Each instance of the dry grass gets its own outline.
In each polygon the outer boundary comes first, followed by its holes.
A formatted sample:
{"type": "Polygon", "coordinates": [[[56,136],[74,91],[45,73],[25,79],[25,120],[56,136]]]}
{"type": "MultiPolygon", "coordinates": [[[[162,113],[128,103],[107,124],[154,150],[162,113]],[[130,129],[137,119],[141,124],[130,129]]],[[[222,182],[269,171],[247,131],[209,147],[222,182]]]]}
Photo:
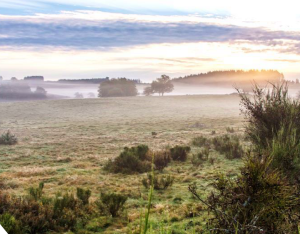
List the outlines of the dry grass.
{"type": "MultiPolygon", "coordinates": [[[[125,146],[144,144],[155,150],[178,144],[189,144],[192,138],[201,135],[211,137],[212,130],[217,131],[216,135],[226,133],[226,127],[233,127],[236,134],[241,134],[243,130],[243,120],[239,113],[239,98],[234,95],[226,95],[218,96],[207,95],[199,96],[149,97],[117,98],[78,100],[68,100],[4,103],[0,103],[0,125],[1,131],[9,129],[19,138],[19,143],[14,146],[0,146],[0,180],[15,186],[8,187],[10,193],[24,194],[27,188],[45,180],[45,191],[49,194],[55,194],[57,190],[75,191],[77,185],[93,190],[93,199],[99,196],[101,190],[110,190],[127,194],[130,198],[126,205],[131,219],[139,217],[140,196],[147,198],[147,191],[142,187],[141,180],[144,175],[122,175],[105,173],[101,168],[108,159],[116,157],[125,146]],[[156,136],[152,137],[152,132],[157,132],[156,136]]],[[[165,173],[171,173],[175,178],[174,186],[165,192],[155,193],[154,210],[158,214],[167,207],[179,223],[184,223],[184,215],[180,210],[184,209],[191,197],[187,190],[188,184],[197,180],[201,189],[208,193],[210,189],[209,185],[219,172],[224,172],[231,175],[235,174],[241,161],[235,160],[230,161],[216,154],[217,161],[212,165],[208,162],[198,168],[192,166],[190,159],[183,163],[174,162],[165,169],[165,173]],[[183,200],[178,203],[172,201],[177,197],[183,200]]],[[[114,232],[112,227],[107,229],[107,233],[114,232]]],[[[197,151],[197,148],[192,148],[192,153],[197,151]]]]}

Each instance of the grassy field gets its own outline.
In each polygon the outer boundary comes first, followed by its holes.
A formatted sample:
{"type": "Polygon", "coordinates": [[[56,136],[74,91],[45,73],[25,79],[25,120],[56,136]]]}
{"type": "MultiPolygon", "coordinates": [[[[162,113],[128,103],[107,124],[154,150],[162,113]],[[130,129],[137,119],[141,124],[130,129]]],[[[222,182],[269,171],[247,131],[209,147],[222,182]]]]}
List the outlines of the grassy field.
{"type": "MultiPolygon", "coordinates": [[[[126,194],[130,197],[126,204],[127,217],[133,226],[139,221],[140,208],[145,207],[148,192],[142,185],[141,181],[146,175],[133,175],[111,174],[103,171],[103,166],[108,160],[117,156],[122,150],[124,146],[133,146],[143,143],[155,150],[177,145],[190,145],[192,139],[197,136],[211,137],[211,133],[214,129],[217,135],[226,134],[226,127],[233,127],[236,134],[242,134],[244,125],[239,108],[239,97],[235,95],[206,95],[202,96],[139,97],[72,100],[39,101],[31,102],[0,103],[0,128],[2,132],[8,129],[18,136],[19,142],[16,146],[0,146],[0,179],[3,183],[5,191],[17,195],[26,194],[29,187],[45,181],[45,190],[47,194],[53,195],[58,191],[75,191],[77,186],[92,189],[92,199],[99,197],[100,191],[113,191],[126,194]],[[156,132],[157,136],[153,137],[151,132],[156,132]]],[[[241,164],[241,160],[226,160],[223,156],[213,151],[216,162],[213,164],[207,163],[199,167],[193,167],[190,159],[183,163],[174,162],[163,171],[169,173],[175,177],[174,185],[166,191],[154,193],[154,201],[150,216],[154,226],[162,220],[166,220],[177,232],[172,233],[186,233],[190,228],[190,220],[185,213],[187,208],[193,201],[188,189],[188,185],[196,181],[204,197],[211,190],[210,184],[219,172],[234,176],[241,164]]],[[[121,219],[114,221],[103,233],[126,233],[127,220],[121,219]]],[[[198,218],[198,230],[203,225],[206,215],[198,218]]],[[[190,156],[200,149],[193,146],[190,156]]]]}

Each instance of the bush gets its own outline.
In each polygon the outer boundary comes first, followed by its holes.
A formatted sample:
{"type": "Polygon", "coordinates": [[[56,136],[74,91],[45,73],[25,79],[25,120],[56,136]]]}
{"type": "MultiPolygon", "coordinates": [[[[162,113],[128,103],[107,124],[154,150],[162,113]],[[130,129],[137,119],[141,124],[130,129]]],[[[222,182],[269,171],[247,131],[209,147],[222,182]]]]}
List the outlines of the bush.
{"type": "MultiPolygon", "coordinates": [[[[286,129],[290,128],[291,123],[295,129],[296,139],[298,142],[300,138],[300,101],[289,98],[287,83],[280,83],[282,84],[272,85],[272,89],[265,89],[261,88],[256,85],[253,89],[253,97],[251,97],[245,93],[239,92],[241,99],[241,104],[243,108],[243,112],[249,123],[246,129],[246,133],[249,139],[253,142],[256,147],[267,148],[274,138],[282,128],[286,129]]],[[[290,134],[287,131],[286,137],[290,134]]]]}
{"type": "MultiPolygon", "coordinates": [[[[296,233],[299,214],[298,210],[299,198],[296,189],[288,183],[279,171],[271,169],[269,160],[261,161],[257,156],[253,157],[248,155],[245,165],[241,170],[241,174],[234,180],[225,178],[221,175],[213,185],[216,191],[211,194],[206,202],[209,210],[214,216],[209,222],[209,228],[215,229],[215,233],[247,233],[251,234],[258,233],[296,233]]],[[[192,185],[189,190],[199,199],[202,200],[196,191],[196,187],[192,185]]]]}
{"type": "Polygon", "coordinates": [[[148,146],[144,145],[140,145],[136,147],[130,147],[132,148],[125,147],[122,153],[116,158],[112,161],[109,161],[106,165],[104,169],[109,171],[113,173],[118,173],[131,174],[136,172],[138,173],[142,173],[147,172],[151,170],[151,161],[147,155],[149,150],[148,146]]]}
{"type": "Polygon", "coordinates": [[[227,134],[228,133],[234,133],[235,132],[233,127],[226,127],[227,134]]]}
{"type": "Polygon", "coordinates": [[[154,153],[154,161],[155,169],[161,171],[169,164],[171,160],[171,156],[169,151],[159,151],[154,153]]]}
{"type": "Polygon", "coordinates": [[[153,179],[153,184],[155,190],[163,190],[167,189],[167,188],[172,186],[174,181],[174,177],[173,177],[169,175],[160,175],[162,176],[155,175],[154,178],[153,177],[152,174],[148,174],[146,179],[145,177],[142,181],[143,186],[148,189],[151,187],[152,181],[152,177],[153,179]]]}
{"type": "Polygon", "coordinates": [[[63,195],[57,194],[53,202],[53,217],[56,221],[57,223],[60,227],[64,227],[65,230],[71,229],[72,230],[75,226],[77,223],[77,218],[82,215],[81,214],[81,210],[79,202],[75,198],[73,194],[69,194],[67,193],[63,195]]]}
{"type": "Polygon", "coordinates": [[[202,147],[206,145],[210,144],[209,139],[206,138],[202,136],[201,136],[194,138],[192,141],[192,145],[196,146],[197,147],[202,147]]]}
{"type": "Polygon", "coordinates": [[[123,209],[124,205],[127,200],[127,196],[121,195],[122,194],[110,193],[101,193],[100,199],[97,204],[100,210],[103,210],[110,214],[112,217],[116,217],[118,216],[120,211],[123,209]]]}
{"type": "Polygon", "coordinates": [[[30,197],[34,199],[36,201],[40,200],[42,196],[43,192],[44,184],[42,181],[39,185],[39,187],[35,188],[34,187],[30,187],[29,192],[30,197]]]}
{"type": "Polygon", "coordinates": [[[171,157],[174,161],[181,161],[183,162],[187,160],[187,156],[191,149],[189,146],[176,146],[170,149],[171,157]]]}
{"type": "Polygon", "coordinates": [[[89,203],[89,199],[91,195],[91,191],[88,189],[77,188],[77,198],[81,201],[83,205],[88,205],[89,203]]]}
{"type": "Polygon", "coordinates": [[[21,229],[18,222],[17,222],[13,216],[7,213],[0,215],[0,222],[1,226],[5,229],[8,234],[21,234],[21,229]]]}
{"type": "Polygon", "coordinates": [[[216,137],[212,139],[212,143],[214,146],[216,151],[221,152],[219,153],[224,154],[227,159],[235,159],[240,158],[242,157],[244,152],[241,144],[240,143],[239,138],[236,136],[229,137],[228,135],[226,135],[222,136],[216,137]]]}
{"type": "Polygon", "coordinates": [[[0,145],[12,145],[17,144],[18,141],[16,136],[14,135],[9,131],[8,131],[4,133],[0,136],[0,145]]]}
{"type": "Polygon", "coordinates": [[[201,151],[196,154],[194,154],[192,159],[191,161],[194,166],[198,166],[202,164],[203,162],[208,160],[209,158],[209,148],[207,147],[205,148],[201,151]]]}

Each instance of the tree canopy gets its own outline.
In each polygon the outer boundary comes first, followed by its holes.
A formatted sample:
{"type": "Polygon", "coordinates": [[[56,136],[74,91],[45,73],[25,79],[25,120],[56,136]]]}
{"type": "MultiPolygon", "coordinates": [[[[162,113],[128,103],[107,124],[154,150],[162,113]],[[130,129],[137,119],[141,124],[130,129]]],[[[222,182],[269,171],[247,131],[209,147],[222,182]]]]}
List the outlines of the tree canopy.
{"type": "Polygon", "coordinates": [[[98,97],[118,97],[135,96],[138,94],[136,86],[136,84],[134,81],[126,79],[127,78],[120,78],[116,79],[113,79],[102,82],[99,87],[98,93],[98,97]]]}
{"type": "Polygon", "coordinates": [[[148,96],[154,93],[157,93],[162,96],[166,93],[169,93],[173,91],[174,87],[174,86],[171,81],[170,77],[166,75],[161,75],[161,77],[156,79],[156,80],[152,82],[151,87],[147,87],[144,89],[144,93],[147,97],[148,96]]]}

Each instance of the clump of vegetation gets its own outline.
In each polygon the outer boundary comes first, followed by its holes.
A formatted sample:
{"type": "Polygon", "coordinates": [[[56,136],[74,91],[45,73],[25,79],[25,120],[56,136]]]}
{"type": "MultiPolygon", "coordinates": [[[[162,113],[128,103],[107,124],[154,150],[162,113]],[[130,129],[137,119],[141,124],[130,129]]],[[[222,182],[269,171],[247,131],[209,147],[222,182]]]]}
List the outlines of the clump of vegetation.
{"type": "Polygon", "coordinates": [[[290,182],[298,184],[300,183],[300,152],[300,105],[299,100],[292,99],[288,95],[288,88],[286,83],[280,83],[282,84],[273,85],[271,90],[266,90],[255,86],[253,90],[254,95],[252,99],[245,94],[240,92],[241,102],[244,109],[244,113],[249,123],[246,130],[247,138],[251,140],[257,151],[264,151],[272,157],[271,163],[273,167],[282,170],[286,176],[290,179],[290,182]]]}
{"type": "Polygon", "coordinates": [[[228,133],[234,133],[235,131],[233,127],[226,127],[227,134],[228,133]]]}
{"type": "Polygon", "coordinates": [[[11,214],[5,213],[2,215],[0,215],[0,223],[1,225],[8,234],[21,234],[21,229],[19,224],[16,220],[11,214]]]}
{"type": "Polygon", "coordinates": [[[189,146],[178,146],[178,145],[170,149],[171,157],[174,161],[181,161],[183,162],[187,160],[188,153],[192,150],[191,149],[189,146]]]}
{"type": "Polygon", "coordinates": [[[81,201],[83,205],[88,205],[89,203],[89,199],[91,195],[91,191],[89,189],[77,188],[77,198],[81,201]]]}
{"type": "Polygon", "coordinates": [[[124,205],[127,200],[127,196],[115,193],[101,193],[100,199],[99,200],[97,204],[99,209],[102,210],[103,210],[109,214],[113,217],[117,217],[118,216],[120,211],[124,208],[124,205]]]}
{"type": "Polygon", "coordinates": [[[209,139],[205,138],[207,137],[200,136],[199,137],[193,138],[192,142],[192,146],[193,145],[197,147],[202,147],[206,145],[209,145],[210,143],[209,139]]]}
{"type": "Polygon", "coordinates": [[[170,162],[171,162],[171,156],[170,151],[164,150],[162,151],[158,151],[153,153],[154,155],[154,161],[155,169],[161,171],[166,167],[167,167],[170,162]]]}
{"type": "Polygon", "coordinates": [[[212,139],[212,143],[214,146],[215,150],[221,153],[222,154],[224,154],[227,159],[235,159],[240,158],[242,157],[244,152],[242,146],[238,137],[237,136],[233,136],[229,137],[228,135],[224,135],[222,136],[216,137],[212,139]]]}
{"type": "Polygon", "coordinates": [[[170,175],[156,175],[148,174],[146,179],[145,177],[142,181],[143,186],[148,189],[151,187],[152,182],[153,180],[153,188],[156,190],[163,190],[167,189],[167,188],[172,186],[174,181],[174,177],[170,175]]]}
{"type": "Polygon", "coordinates": [[[241,170],[241,174],[235,179],[229,179],[221,175],[213,185],[215,191],[208,197],[207,201],[203,201],[197,192],[195,185],[191,185],[189,189],[193,194],[197,198],[208,206],[209,212],[213,213],[213,218],[209,222],[209,227],[215,230],[215,233],[279,233],[296,233],[299,214],[299,209],[297,208],[299,201],[295,187],[291,186],[281,173],[271,168],[269,160],[262,161],[255,155],[248,155],[247,159],[244,166],[241,170]]]}
{"type": "Polygon", "coordinates": [[[106,164],[105,169],[113,173],[122,173],[127,174],[138,173],[142,173],[147,172],[151,170],[151,159],[149,159],[148,154],[149,150],[148,146],[144,145],[138,145],[140,146],[130,148],[126,147],[124,149],[119,156],[112,161],[111,160],[106,164]]]}
{"type": "Polygon", "coordinates": [[[18,143],[18,140],[16,136],[9,131],[8,131],[4,133],[0,136],[0,145],[13,145],[18,143]]]}
{"type": "Polygon", "coordinates": [[[42,197],[43,192],[44,184],[42,181],[37,188],[33,187],[30,187],[29,192],[29,194],[31,197],[32,198],[36,201],[40,200],[42,197]]]}
{"type": "Polygon", "coordinates": [[[204,163],[202,162],[208,161],[209,157],[209,149],[210,148],[206,147],[204,149],[196,154],[194,154],[191,161],[194,166],[200,166],[200,165],[204,163]]]}
{"type": "Polygon", "coordinates": [[[116,79],[113,79],[102,82],[101,83],[99,87],[98,94],[99,97],[118,97],[135,96],[138,94],[135,81],[124,78],[120,78],[116,79]]]}

